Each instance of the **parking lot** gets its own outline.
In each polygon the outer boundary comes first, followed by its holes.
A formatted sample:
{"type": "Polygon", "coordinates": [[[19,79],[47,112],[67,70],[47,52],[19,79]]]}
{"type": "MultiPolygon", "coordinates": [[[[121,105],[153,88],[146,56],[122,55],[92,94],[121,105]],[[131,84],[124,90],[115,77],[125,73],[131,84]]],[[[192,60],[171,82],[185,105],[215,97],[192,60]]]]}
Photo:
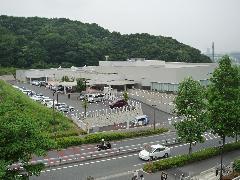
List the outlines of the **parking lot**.
{"type": "MultiPolygon", "coordinates": [[[[169,119],[173,117],[172,115],[154,108],[146,104],[142,103],[142,108],[143,114],[144,114],[148,116],[150,121],[149,124],[152,125],[154,121],[154,112],[155,114],[155,121],[157,125],[162,127],[165,126],[165,127],[169,125],[169,119]]],[[[75,108],[75,112],[69,112],[68,114],[84,113],[83,103],[82,101],[78,99],[78,97],[80,93],[72,93],[69,98],[67,94],[58,93],[58,102],[62,103],[66,103],[67,105],[72,106],[75,108]]],[[[13,84],[20,87],[25,87],[25,88],[36,92],[37,93],[42,93],[43,95],[56,100],[57,98],[56,92],[54,96],[53,95],[53,91],[49,89],[49,88],[36,86],[25,83],[12,82],[12,85],[13,84]]],[[[109,104],[109,100],[102,101],[104,102],[90,103],[88,105],[87,112],[96,112],[94,111],[102,112],[98,110],[101,110],[103,112],[107,110],[110,111],[109,104]]],[[[100,128],[99,131],[104,131],[116,129],[126,128],[126,123],[120,123],[122,124],[117,124],[114,126],[108,126],[100,128]]]]}

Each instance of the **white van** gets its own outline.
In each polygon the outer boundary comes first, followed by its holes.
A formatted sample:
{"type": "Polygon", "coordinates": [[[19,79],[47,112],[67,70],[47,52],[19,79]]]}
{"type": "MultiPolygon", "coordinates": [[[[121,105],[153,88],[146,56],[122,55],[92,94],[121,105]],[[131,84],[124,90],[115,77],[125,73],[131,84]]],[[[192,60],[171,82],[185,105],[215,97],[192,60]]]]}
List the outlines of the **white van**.
{"type": "Polygon", "coordinates": [[[131,122],[135,125],[140,125],[141,126],[142,125],[147,126],[145,125],[149,124],[149,119],[147,115],[143,115],[135,117],[133,121],[131,122]]]}

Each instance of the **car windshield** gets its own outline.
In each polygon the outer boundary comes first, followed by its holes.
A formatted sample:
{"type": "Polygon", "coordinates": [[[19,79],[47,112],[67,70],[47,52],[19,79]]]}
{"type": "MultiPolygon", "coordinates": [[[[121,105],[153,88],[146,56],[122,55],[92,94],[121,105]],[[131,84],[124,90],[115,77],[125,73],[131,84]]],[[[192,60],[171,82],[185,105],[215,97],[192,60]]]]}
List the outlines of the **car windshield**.
{"type": "Polygon", "coordinates": [[[154,150],[153,149],[150,145],[145,145],[144,147],[144,151],[145,150],[150,153],[154,150]]]}

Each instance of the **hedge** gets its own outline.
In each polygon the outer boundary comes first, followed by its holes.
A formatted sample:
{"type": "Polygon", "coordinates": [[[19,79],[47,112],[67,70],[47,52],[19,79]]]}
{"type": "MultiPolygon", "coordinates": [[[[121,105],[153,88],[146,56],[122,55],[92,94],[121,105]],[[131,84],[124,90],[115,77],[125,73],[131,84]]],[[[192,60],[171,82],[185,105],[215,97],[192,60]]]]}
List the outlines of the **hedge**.
{"type": "Polygon", "coordinates": [[[235,160],[234,159],[233,167],[234,171],[235,171],[239,173],[240,173],[240,158],[235,160]]]}
{"type": "MultiPolygon", "coordinates": [[[[193,153],[189,155],[188,154],[180,155],[175,157],[164,159],[150,163],[145,164],[143,169],[147,172],[154,172],[164,170],[171,168],[179,167],[190,163],[198,161],[207,159],[214,156],[218,155],[222,152],[221,151],[219,147],[214,147],[210,148],[207,148],[193,153]]],[[[223,150],[225,152],[227,152],[235,150],[240,149],[240,142],[235,142],[237,143],[226,144],[223,150]]]]}
{"type": "Polygon", "coordinates": [[[143,136],[147,136],[156,134],[160,134],[168,131],[168,129],[164,128],[159,128],[155,130],[155,131],[151,129],[145,130],[136,131],[126,132],[103,132],[91,134],[86,135],[81,137],[77,136],[67,137],[58,138],[56,139],[58,146],[58,148],[65,148],[70,146],[74,146],[84,144],[97,143],[101,142],[101,139],[105,139],[107,141],[120,140],[128,138],[143,136]]]}

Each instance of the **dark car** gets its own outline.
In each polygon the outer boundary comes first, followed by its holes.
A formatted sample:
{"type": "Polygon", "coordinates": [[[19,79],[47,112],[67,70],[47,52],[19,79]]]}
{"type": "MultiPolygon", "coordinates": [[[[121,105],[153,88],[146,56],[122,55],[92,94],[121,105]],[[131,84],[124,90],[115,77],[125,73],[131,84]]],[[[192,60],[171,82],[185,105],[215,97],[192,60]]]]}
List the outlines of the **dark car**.
{"type": "Polygon", "coordinates": [[[128,104],[125,100],[121,99],[123,100],[118,100],[114,101],[111,103],[109,105],[111,109],[116,108],[120,108],[128,105],[128,104]]]}

